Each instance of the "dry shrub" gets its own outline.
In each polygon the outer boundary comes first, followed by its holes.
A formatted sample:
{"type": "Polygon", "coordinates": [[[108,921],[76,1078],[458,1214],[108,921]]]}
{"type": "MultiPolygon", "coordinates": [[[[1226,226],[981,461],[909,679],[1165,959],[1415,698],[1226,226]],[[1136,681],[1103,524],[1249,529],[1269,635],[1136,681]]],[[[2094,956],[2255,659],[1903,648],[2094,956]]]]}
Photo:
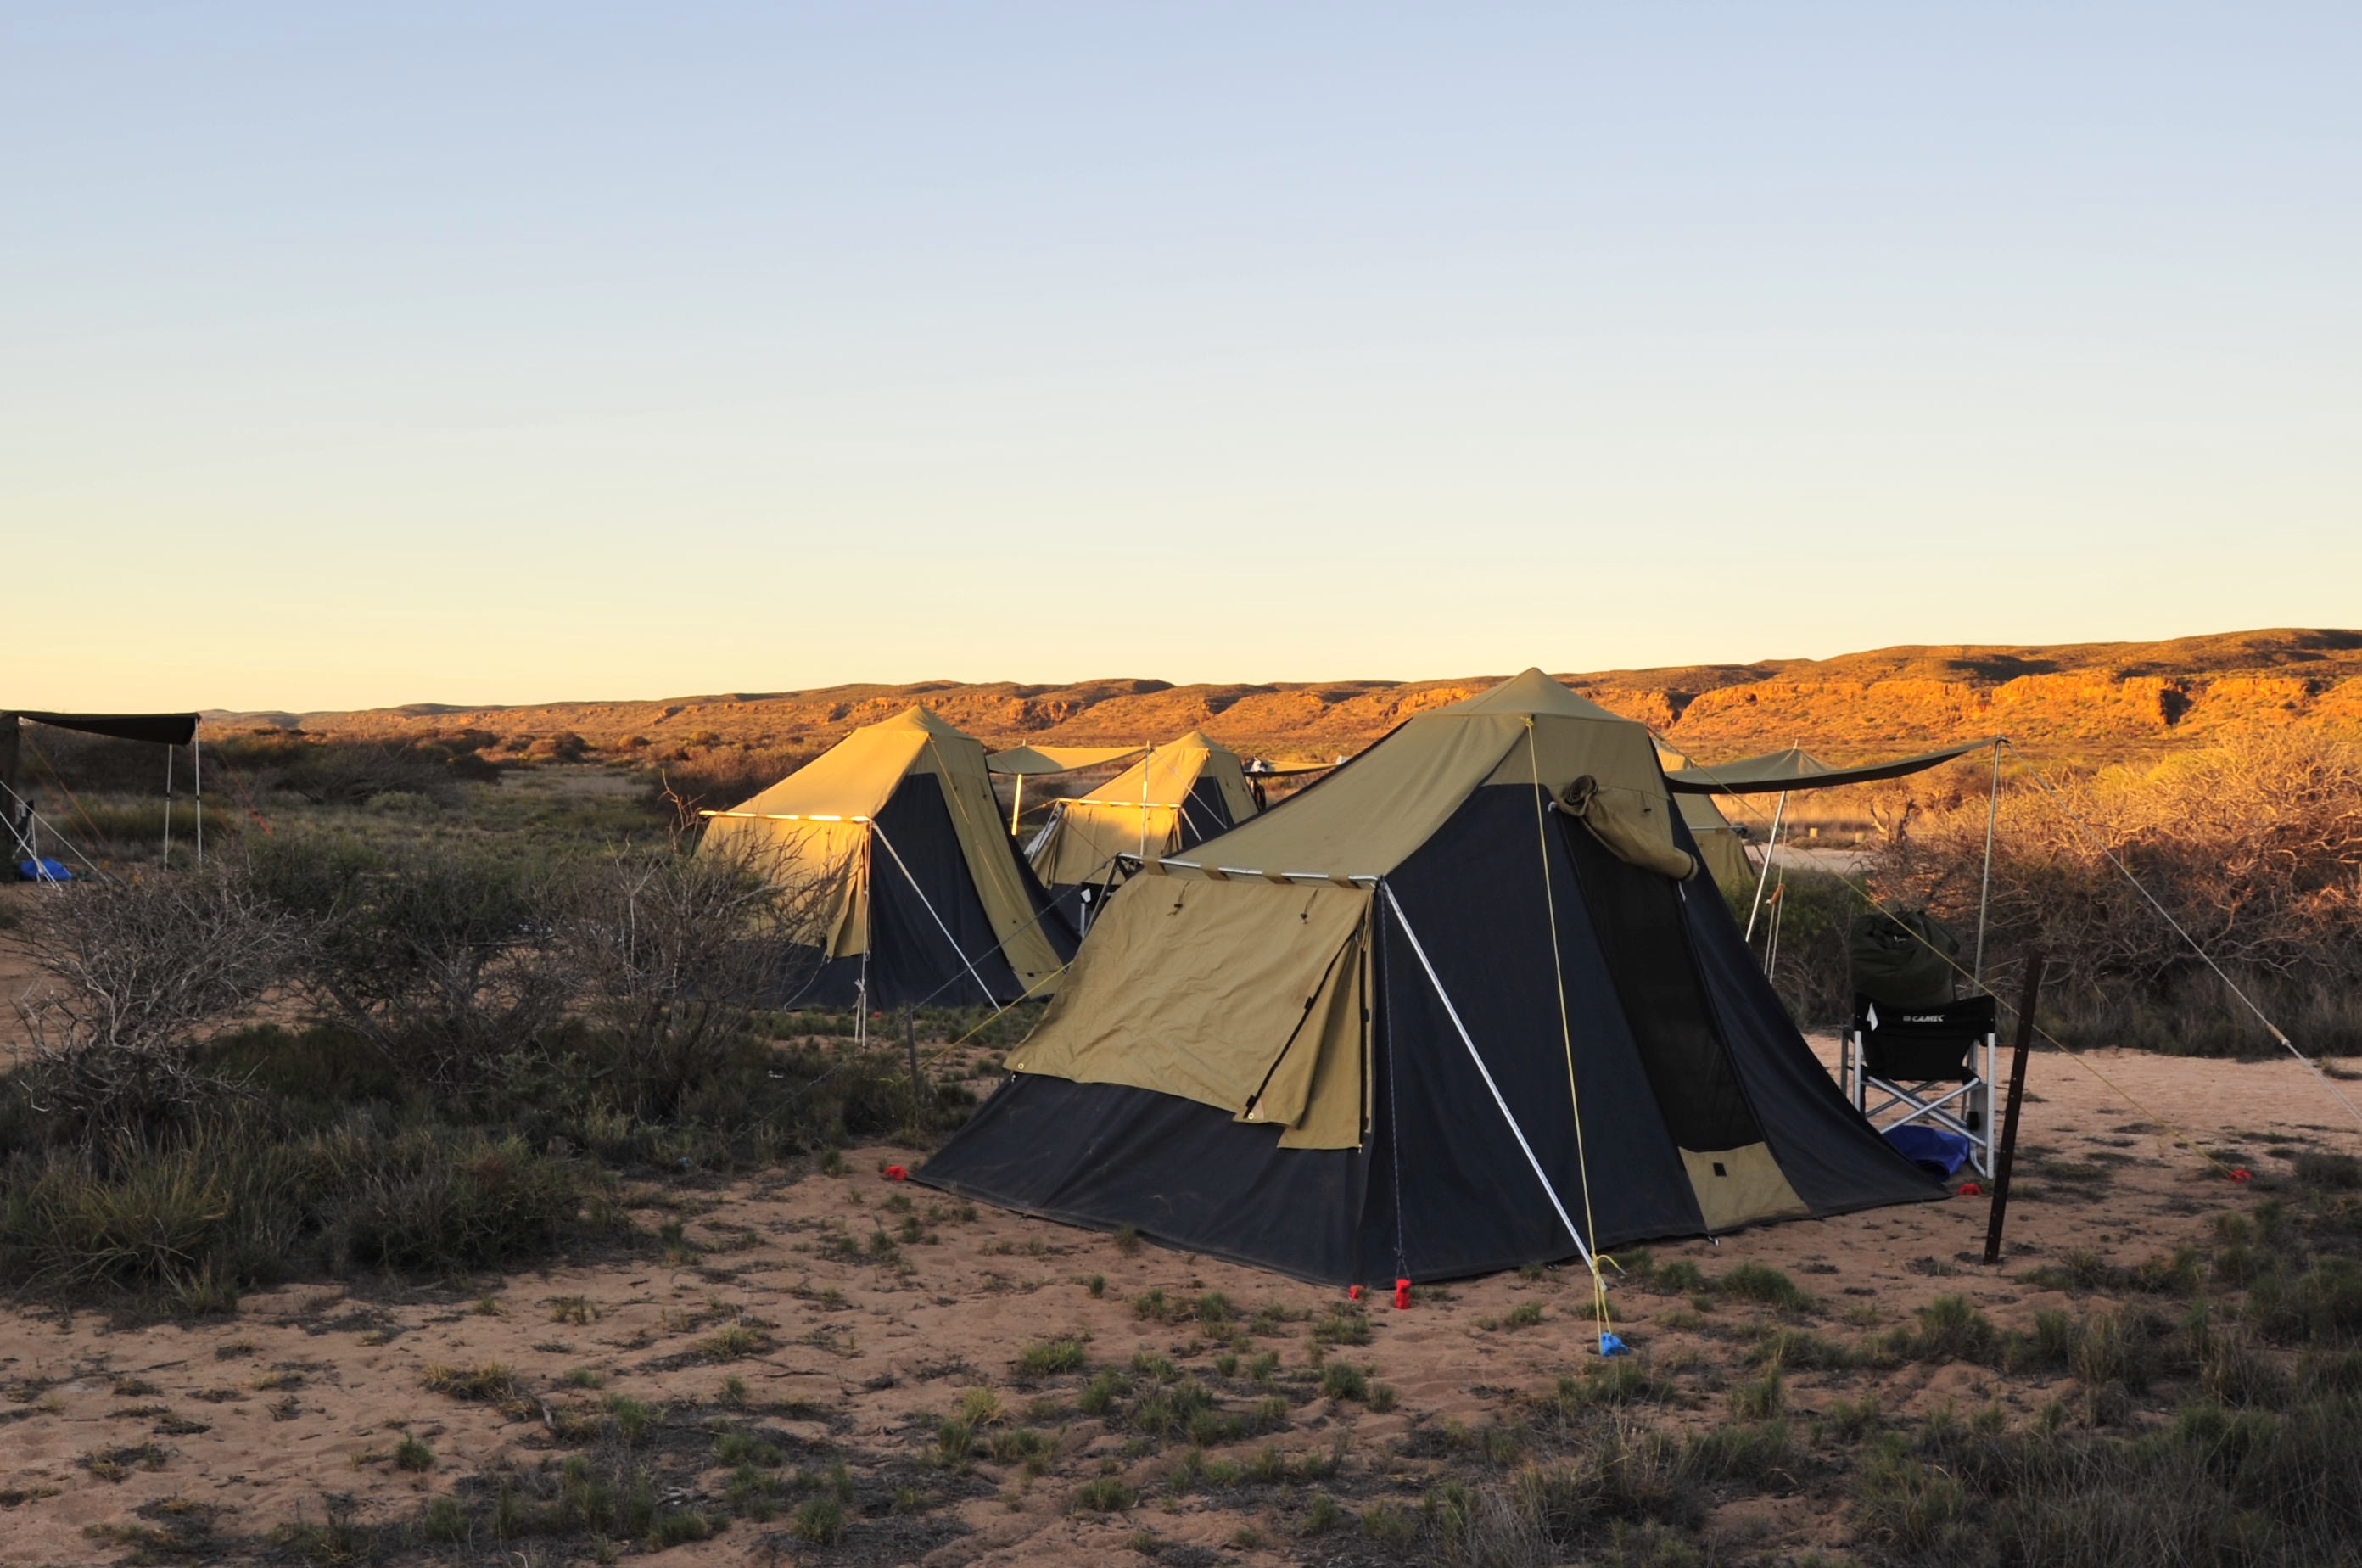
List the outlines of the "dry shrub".
{"type": "Polygon", "coordinates": [[[721,1058],[753,1036],[756,1011],[800,990],[821,961],[822,924],[839,887],[835,878],[787,875],[755,849],[732,846],[685,856],[676,852],[609,861],[580,876],[562,928],[582,1015],[600,1033],[611,1059],[630,1083],[640,1115],[672,1116],[685,1095],[721,1058]]]}
{"type": "MultiPolygon", "coordinates": [[[[2258,733],[2138,770],[2116,767],[2087,777],[2053,778],[2056,798],[2027,776],[2010,782],[2002,798],[1995,844],[1987,976],[2011,966],[2038,944],[2049,956],[2053,1004],[2065,1026],[2085,1041],[2199,1052],[2274,1048],[2169,922],[2179,924],[2313,1050],[2346,1050],[2362,1042],[2362,1013],[2351,999],[2362,977],[2362,748],[2295,730],[2258,733]],[[2118,859],[2164,907],[2162,914],[2109,863],[2118,859]]],[[[1926,813],[1878,857],[1874,886],[1886,903],[1932,908],[1965,933],[1975,923],[1987,822],[1981,800],[1926,813]]]]}
{"type": "Polygon", "coordinates": [[[718,746],[680,755],[660,766],[654,785],[657,799],[677,812],[684,826],[694,825],[701,810],[723,810],[740,803],[802,767],[819,754],[813,751],[718,746]]]}
{"type": "Polygon", "coordinates": [[[32,1106],[45,1117],[50,1135],[84,1139],[149,1135],[182,1121],[197,1103],[218,1096],[228,1085],[194,1065],[203,1032],[255,1002],[285,979],[307,946],[307,928],[261,897],[241,861],[222,861],[204,872],[77,885],[27,902],[20,942],[45,981],[16,1006],[34,1050],[23,1071],[32,1106]]]}
{"type": "Polygon", "coordinates": [[[311,1008],[367,1041],[406,1074],[445,1093],[476,1081],[488,1061],[502,1054],[529,1048],[558,1025],[575,988],[558,928],[563,901],[548,871],[515,859],[443,843],[410,845],[398,863],[352,841],[284,834],[255,848],[257,884],[272,903],[313,932],[297,985],[311,1008]]]}

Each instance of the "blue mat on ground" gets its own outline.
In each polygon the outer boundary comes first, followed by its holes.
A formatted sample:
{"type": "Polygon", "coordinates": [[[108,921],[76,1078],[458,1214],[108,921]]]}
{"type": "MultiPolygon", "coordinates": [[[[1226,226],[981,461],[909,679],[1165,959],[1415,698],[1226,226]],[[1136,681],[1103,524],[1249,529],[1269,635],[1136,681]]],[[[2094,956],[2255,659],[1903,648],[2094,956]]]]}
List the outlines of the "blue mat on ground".
{"type": "Polygon", "coordinates": [[[1938,1179],[1948,1179],[1968,1162],[1974,1147],[1970,1139],[1960,1134],[1914,1123],[1887,1129],[1883,1135],[1901,1154],[1938,1179]]]}

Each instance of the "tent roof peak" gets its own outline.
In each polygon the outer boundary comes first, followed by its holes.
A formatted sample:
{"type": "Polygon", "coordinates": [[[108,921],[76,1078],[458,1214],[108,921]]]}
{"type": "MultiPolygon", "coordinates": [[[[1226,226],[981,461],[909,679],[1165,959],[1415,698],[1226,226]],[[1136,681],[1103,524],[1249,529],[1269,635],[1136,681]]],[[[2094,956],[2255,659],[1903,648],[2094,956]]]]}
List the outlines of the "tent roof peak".
{"type": "Polygon", "coordinates": [[[1440,714],[1525,713],[1631,723],[1579,695],[1538,667],[1531,667],[1483,692],[1433,711],[1440,714]]]}

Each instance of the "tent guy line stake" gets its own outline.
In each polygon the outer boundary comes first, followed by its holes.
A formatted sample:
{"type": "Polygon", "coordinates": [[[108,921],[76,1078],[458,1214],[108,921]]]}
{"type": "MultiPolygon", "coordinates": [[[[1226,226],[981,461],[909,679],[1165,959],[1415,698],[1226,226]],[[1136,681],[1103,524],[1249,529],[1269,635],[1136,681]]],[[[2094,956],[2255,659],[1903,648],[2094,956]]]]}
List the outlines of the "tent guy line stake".
{"type": "Polygon", "coordinates": [[[1551,1205],[1574,1242],[1587,1268],[1596,1276],[1598,1265],[1585,1239],[1576,1228],[1487,1067],[1389,885],[1382,880],[1379,886],[1472,1059],[1551,1205]]]}
{"type": "Polygon", "coordinates": [[[985,1001],[988,1004],[994,999],[990,988],[983,980],[966,953],[948,929],[880,826],[873,820],[869,825],[875,837],[888,848],[890,856],[922,901],[922,905],[956,955],[960,957],[968,973],[977,985],[985,1001]]]}

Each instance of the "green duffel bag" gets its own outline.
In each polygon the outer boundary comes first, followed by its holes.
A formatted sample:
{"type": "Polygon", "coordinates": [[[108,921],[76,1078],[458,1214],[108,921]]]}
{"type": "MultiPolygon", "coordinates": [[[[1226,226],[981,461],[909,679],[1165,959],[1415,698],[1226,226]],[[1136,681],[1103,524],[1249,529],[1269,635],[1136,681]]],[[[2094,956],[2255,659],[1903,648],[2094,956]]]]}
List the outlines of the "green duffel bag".
{"type": "Polygon", "coordinates": [[[1937,919],[1923,911],[1900,911],[1893,916],[1870,910],[1856,915],[1850,943],[1851,967],[1855,990],[1874,1000],[1897,1007],[1949,1002],[1955,996],[1955,959],[1960,949],[1959,941],[1937,919]]]}

